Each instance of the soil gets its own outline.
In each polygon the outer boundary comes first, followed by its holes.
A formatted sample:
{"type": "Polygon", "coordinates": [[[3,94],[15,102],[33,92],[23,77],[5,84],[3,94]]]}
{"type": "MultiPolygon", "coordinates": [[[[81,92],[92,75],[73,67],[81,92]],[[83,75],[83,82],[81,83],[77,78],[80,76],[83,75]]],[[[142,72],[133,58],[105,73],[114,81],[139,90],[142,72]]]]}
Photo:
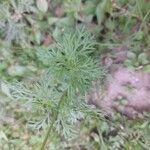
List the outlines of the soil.
{"type": "Polygon", "coordinates": [[[136,71],[130,70],[129,69],[122,66],[120,67],[114,67],[108,76],[106,80],[107,81],[105,86],[103,87],[102,88],[98,82],[93,82],[93,86],[88,97],[88,101],[102,108],[107,112],[112,115],[116,112],[120,112],[128,117],[133,119],[138,117],[140,118],[144,117],[144,113],[146,112],[150,112],[150,73],[145,73],[141,70],[136,71]]]}

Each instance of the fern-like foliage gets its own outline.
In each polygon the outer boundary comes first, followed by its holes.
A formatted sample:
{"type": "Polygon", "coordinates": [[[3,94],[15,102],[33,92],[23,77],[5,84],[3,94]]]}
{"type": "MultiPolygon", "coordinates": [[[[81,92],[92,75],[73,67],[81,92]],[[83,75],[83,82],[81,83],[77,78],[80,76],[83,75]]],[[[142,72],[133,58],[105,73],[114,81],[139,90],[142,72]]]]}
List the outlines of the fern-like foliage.
{"type": "Polygon", "coordinates": [[[18,100],[25,100],[25,106],[34,114],[30,121],[30,126],[39,129],[47,127],[47,125],[52,124],[56,131],[65,137],[69,137],[75,134],[74,126],[77,122],[85,117],[90,116],[98,117],[100,115],[100,111],[92,108],[91,106],[87,104],[84,98],[86,91],[92,80],[98,79],[101,75],[101,71],[97,65],[97,62],[91,57],[92,53],[95,48],[95,44],[94,39],[89,33],[83,30],[78,30],[74,32],[66,34],[63,36],[61,41],[58,41],[51,47],[46,51],[38,50],[38,56],[41,61],[48,66],[48,71],[40,80],[33,84],[20,83],[10,84],[6,83],[6,85],[9,89],[6,94],[11,98],[18,100]]]}
{"type": "Polygon", "coordinates": [[[56,80],[62,83],[67,83],[68,87],[70,91],[74,90],[85,91],[91,81],[96,79],[97,77],[101,77],[103,72],[102,70],[101,72],[97,65],[98,64],[96,60],[94,60],[91,56],[93,52],[95,49],[95,44],[96,44],[93,37],[87,32],[83,30],[85,30],[84,28],[71,33],[66,33],[62,38],[58,40],[56,38],[56,43],[50,47],[46,50],[38,50],[37,54],[39,59],[47,66],[48,66],[50,73],[54,76],[56,80]]]}

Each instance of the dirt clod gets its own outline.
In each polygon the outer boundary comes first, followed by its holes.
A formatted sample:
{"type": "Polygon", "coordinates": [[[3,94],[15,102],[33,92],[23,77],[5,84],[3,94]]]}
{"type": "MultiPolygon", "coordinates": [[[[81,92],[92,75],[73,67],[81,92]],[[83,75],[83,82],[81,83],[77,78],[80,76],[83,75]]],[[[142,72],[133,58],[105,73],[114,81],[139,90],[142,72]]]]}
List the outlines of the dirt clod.
{"type": "Polygon", "coordinates": [[[150,75],[149,73],[145,73],[142,71],[136,71],[130,70],[126,68],[119,67],[118,69],[113,72],[111,72],[111,75],[107,77],[107,83],[105,87],[105,95],[103,92],[103,96],[97,96],[97,94],[102,95],[102,93],[98,93],[98,89],[93,90],[93,89],[98,87],[93,87],[92,92],[90,92],[90,97],[95,104],[101,107],[108,112],[112,114],[116,111],[121,113],[129,117],[130,118],[142,117],[143,112],[150,112],[150,75]],[[127,102],[123,104],[121,102],[123,100],[127,102]]]}

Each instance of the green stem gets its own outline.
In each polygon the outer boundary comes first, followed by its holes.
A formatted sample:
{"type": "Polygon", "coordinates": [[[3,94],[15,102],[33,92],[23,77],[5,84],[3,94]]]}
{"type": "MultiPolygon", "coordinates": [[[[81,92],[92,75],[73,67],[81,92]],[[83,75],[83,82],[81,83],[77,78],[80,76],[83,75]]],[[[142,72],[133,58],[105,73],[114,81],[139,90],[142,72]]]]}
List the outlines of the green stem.
{"type": "Polygon", "coordinates": [[[49,136],[53,128],[53,126],[55,122],[56,121],[59,114],[59,110],[61,106],[61,105],[65,99],[66,96],[67,98],[67,90],[66,90],[63,95],[62,95],[60,100],[57,106],[56,110],[57,110],[54,115],[53,119],[48,129],[43,142],[41,147],[40,150],[44,150],[46,144],[49,136]]]}
{"type": "Polygon", "coordinates": [[[40,150],[44,150],[44,148],[47,142],[49,135],[50,134],[56,119],[58,118],[54,117],[54,119],[53,119],[51,124],[50,125],[48,129],[45,137],[41,147],[40,150]]]}

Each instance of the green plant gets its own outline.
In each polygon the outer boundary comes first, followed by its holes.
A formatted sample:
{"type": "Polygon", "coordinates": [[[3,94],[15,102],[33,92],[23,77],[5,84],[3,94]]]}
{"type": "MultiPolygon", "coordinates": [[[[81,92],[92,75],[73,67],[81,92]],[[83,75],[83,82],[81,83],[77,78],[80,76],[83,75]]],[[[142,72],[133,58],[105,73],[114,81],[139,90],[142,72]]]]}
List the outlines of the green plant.
{"type": "MultiPolygon", "coordinates": [[[[150,145],[150,138],[149,134],[150,130],[149,114],[142,113],[147,118],[135,120],[130,120],[121,114],[117,113],[112,114],[112,117],[108,116],[103,118],[104,112],[101,113],[101,109],[95,107],[87,104],[84,96],[90,86],[92,80],[102,77],[105,72],[99,68],[98,61],[95,59],[100,55],[104,64],[113,64],[108,69],[110,75],[114,73],[115,67],[112,67],[117,64],[121,69],[124,63],[126,67],[142,71],[150,72],[150,64],[149,49],[150,45],[149,26],[150,19],[149,0],[59,0],[1,0],[0,5],[0,79],[9,81],[9,83],[0,81],[0,88],[6,95],[0,94],[0,149],[8,150],[19,149],[25,150],[30,149],[36,149],[41,146],[45,135],[47,134],[43,146],[48,149],[53,150],[80,149],[93,150],[132,149],[149,149],[150,145]],[[83,30],[74,31],[74,28],[80,25],[85,25],[88,31],[94,35],[94,38],[88,33],[83,30]],[[11,80],[17,80],[22,81],[10,84],[11,80]],[[7,94],[11,99],[6,98],[7,94]],[[24,107],[20,107],[21,102],[24,107]],[[76,51],[73,50],[79,46],[76,51]],[[50,131],[47,131],[49,127],[50,131]]],[[[118,104],[116,100],[116,105],[121,104],[118,109],[122,110],[126,104],[126,99],[122,99],[118,104]]],[[[94,96],[90,98],[90,102],[94,100],[95,96],[95,89],[89,90],[94,96]]],[[[135,90],[129,85],[126,90],[135,90]]],[[[101,92],[96,85],[96,91],[101,92]]],[[[108,92],[104,88],[103,93],[108,92]]]]}
{"type": "Polygon", "coordinates": [[[99,69],[98,63],[92,58],[92,54],[95,48],[95,42],[93,36],[87,32],[83,29],[79,30],[72,33],[67,33],[62,36],[61,40],[59,39],[58,41],[45,51],[40,50],[36,51],[39,58],[48,68],[47,73],[36,84],[30,85],[19,83],[12,85],[6,85],[3,91],[11,98],[18,100],[26,100],[26,108],[32,108],[33,116],[34,116],[30,124],[33,127],[37,129],[46,128],[49,126],[44,140],[40,150],[43,150],[46,144],[48,138],[53,132],[53,130],[57,131],[60,135],[66,137],[66,138],[71,137],[77,133],[74,129],[74,124],[78,122],[78,120],[82,119],[87,116],[93,116],[96,118],[101,115],[100,110],[94,109],[84,101],[84,96],[88,89],[91,83],[91,81],[103,77],[104,73],[103,69],[99,69]],[[9,87],[9,91],[5,90],[7,86],[9,87]]]}
{"type": "Polygon", "coordinates": [[[32,0],[31,1],[27,0],[23,1],[24,0],[18,1],[12,0],[8,2],[4,2],[0,4],[0,26],[2,37],[5,38],[6,41],[11,42],[16,41],[18,44],[21,40],[21,42],[25,42],[26,35],[25,30],[26,21],[25,20],[24,14],[27,13],[35,12],[35,8],[33,7],[33,3],[34,4],[32,0]]]}

